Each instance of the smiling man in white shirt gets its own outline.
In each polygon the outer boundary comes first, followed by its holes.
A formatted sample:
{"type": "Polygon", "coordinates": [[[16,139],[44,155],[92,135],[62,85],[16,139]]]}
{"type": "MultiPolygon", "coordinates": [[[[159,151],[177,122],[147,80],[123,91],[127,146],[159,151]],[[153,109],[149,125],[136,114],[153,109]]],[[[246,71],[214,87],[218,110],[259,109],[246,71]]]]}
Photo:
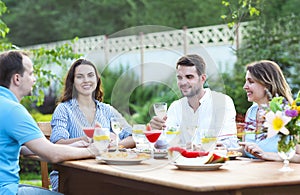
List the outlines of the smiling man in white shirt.
{"type": "Polygon", "coordinates": [[[218,92],[212,91],[208,88],[204,88],[204,84],[206,80],[206,65],[203,59],[198,55],[193,54],[181,57],[176,64],[176,68],[177,84],[183,96],[182,98],[173,102],[168,109],[167,116],[163,119],[156,116],[153,117],[150,122],[151,127],[155,129],[161,129],[167,127],[179,126],[181,131],[180,136],[178,136],[181,144],[185,144],[192,142],[196,144],[200,144],[200,139],[203,135],[204,129],[209,129],[211,136],[217,136],[219,143],[220,143],[227,147],[233,147],[237,146],[237,133],[235,120],[236,114],[235,108],[232,99],[226,95],[218,92]]]}

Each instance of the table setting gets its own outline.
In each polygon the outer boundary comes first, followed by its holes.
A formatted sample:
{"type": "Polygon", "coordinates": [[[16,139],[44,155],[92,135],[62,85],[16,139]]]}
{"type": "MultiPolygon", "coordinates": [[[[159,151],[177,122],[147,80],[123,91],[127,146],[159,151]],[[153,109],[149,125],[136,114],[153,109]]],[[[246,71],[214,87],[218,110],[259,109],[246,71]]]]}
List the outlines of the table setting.
{"type": "MultiPolygon", "coordinates": [[[[211,129],[202,129],[195,127],[193,128],[194,132],[191,135],[189,144],[179,144],[178,142],[181,131],[179,126],[171,126],[160,130],[151,128],[150,124],[132,124],[132,136],[136,144],[136,148],[128,149],[124,148],[120,152],[117,141],[116,151],[109,149],[109,133],[105,132],[106,139],[98,137],[100,130],[104,131],[106,129],[98,127],[94,134],[94,141],[100,153],[100,155],[96,157],[96,161],[101,164],[116,165],[133,165],[146,164],[148,159],[157,160],[165,160],[164,164],[168,164],[173,165],[180,170],[199,171],[210,171],[219,169],[229,160],[235,160],[243,154],[235,149],[229,150],[224,147],[217,146],[217,134],[218,132],[211,129]],[[196,143],[196,134],[201,135],[200,139],[200,143],[196,143]]],[[[161,118],[165,117],[167,113],[167,103],[163,102],[153,104],[153,108],[156,115],[161,118]]],[[[119,119],[115,118],[111,120],[111,125],[114,132],[118,135],[122,129],[121,126],[122,123],[119,119]]]]}

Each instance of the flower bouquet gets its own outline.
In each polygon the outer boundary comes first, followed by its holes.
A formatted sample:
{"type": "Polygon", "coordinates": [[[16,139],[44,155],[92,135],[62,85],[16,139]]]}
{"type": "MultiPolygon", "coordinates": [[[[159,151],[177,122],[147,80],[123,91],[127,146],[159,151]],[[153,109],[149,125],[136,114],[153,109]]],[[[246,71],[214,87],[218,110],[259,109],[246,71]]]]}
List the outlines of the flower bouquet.
{"type": "Polygon", "coordinates": [[[297,144],[299,140],[300,130],[300,91],[299,91],[296,99],[290,104],[285,98],[281,96],[273,97],[269,104],[269,105],[266,111],[264,127],[267,128],[267,137],[271,137],[279,134],[280,138],[278,142],[278,152],[280,156],[284,159],[284,166],[282,171],[287,171],[291,169],[288,166],[289,160],[295,153],[296,144],[297,144]]]}

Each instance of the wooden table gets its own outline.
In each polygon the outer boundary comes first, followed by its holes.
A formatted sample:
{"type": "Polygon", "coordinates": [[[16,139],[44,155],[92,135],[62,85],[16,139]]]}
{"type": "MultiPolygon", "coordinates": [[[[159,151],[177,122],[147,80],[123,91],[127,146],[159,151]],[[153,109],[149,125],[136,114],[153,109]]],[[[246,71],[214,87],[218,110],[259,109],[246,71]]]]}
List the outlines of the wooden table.
{"type": "Polygon", "coordinates": [[[294,171],[286,173],[279,172],[278,169],[282,166],[282,162],[258,162],[242,160],[237,160],[229,161],[218,170],[214,171],[187,171],[179,170],[173,165],[169,164],[167,160],[147,160],[138,165],[108,165],[99,163],[92,159],[85,159],[87,160],[69,161],[53,165],[60,173],[59,191],[67,195],[86,194],[90,195],[97,194],[129,194],[133,195],[162,194],[206,194],[210,195],[231,194],[239,195],[282,194],[300,194],[300,164],[290,164],[294,171]]]}

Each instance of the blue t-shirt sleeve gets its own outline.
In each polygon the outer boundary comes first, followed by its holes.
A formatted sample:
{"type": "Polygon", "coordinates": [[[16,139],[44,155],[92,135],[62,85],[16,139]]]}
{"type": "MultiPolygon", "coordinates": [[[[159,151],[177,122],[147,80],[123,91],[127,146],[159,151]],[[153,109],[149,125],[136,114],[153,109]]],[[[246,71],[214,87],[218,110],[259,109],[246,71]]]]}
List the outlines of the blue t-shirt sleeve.
{"type": "Polygon", "coordinates": [[[8,115],[11,116],[14,116],[9,119],[9,123],[6,123],[7,127],[4,129],[7,129],[7,134],[10,136],[20,144],[18,145],[22,145],[25,143],[34,139],[40,138],[44,136],[42,132],[37,125],[37,124],[27,110],[21,105],[13,108],[8,115]]]}

